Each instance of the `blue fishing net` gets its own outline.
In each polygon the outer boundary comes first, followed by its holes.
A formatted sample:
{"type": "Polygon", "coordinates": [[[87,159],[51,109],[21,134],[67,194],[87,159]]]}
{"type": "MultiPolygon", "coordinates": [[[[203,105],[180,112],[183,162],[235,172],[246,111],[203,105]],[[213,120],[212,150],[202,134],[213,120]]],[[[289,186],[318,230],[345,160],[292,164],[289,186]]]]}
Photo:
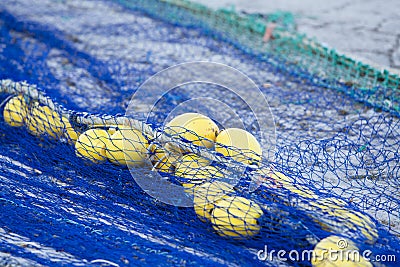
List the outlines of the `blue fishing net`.
{"type": "MultiPolygon", "coordinates": [[[[65,265],[88,266],[135,266],[139,265],[218,266],[310,266],[310,260],[259,259],[258,252],[267,246],[271,250],[300,251],[313,250],[318,242],[334,234],[353,241],[360,251],[370,250],[373,255],[399,255],[399,170],[400,124],[398,116],[399,83],[386,73],[368,76],[368,70],[358,63],[356,76],[346,64],[329,59],[335,55],[311,52],[300,57],[289,49],[282,55],[275,42],[267,43],[246,38],[226,21],[232,14],[228,11],[220,11],[221,23],[210,10],[187,2],[153,1],[43,1],[37,2],[4,0],[0,5],[0,78],[2,82],[2,112],[10,96],[22,93],[31,113],[34,107],[55,104],[52,120],[63,113],[78,136],[99,123],[98,127],[110,132],[109,124],[118,125],[118,119],[125,113],[132,96],[147,79],[165,69],[184,62],[203,61],[222,63],[237,69],[252,79],[268,101],[276,129],[276,141],[272,157],[264,160],[257,169],[247,168],[231,188],[224,191],[229,196],[210,210],[213,219],[199,218],[199,210],[166,204],[150,196],[136,181],[153,175],[150,166],[141,166],[129,169],[110,160],[100,163],[77,157],[73,137],[59,134],[49,123],[37,134],[40,121],[36,121],[36,130],[25,120],[20,127],[13,127],[0,118],[0,264],[4,266],[40,266],[65,265]],[[232,208],[231,198],[251,201],[243,216],[258,214],[256,223],[239,230],[232,218],[243,219],[236,215],[217,216],[217,210],[221,213],[232,208]],[[47,97],[37,102],[36,90],[47,97]],[[304,68],[307,56],[311,58],[308,68],[304,68]]],[[[247,130],[260,139],[260,127],[247,104],[229,91],[216,85],[193,84],[176,88],[164,96],[147,122],[154,129],[159,129],[169,112],[182,103],[199,96],[222,100],[237,112],[247,130]]],[[[231,124],[236,118],[219,106],[208,106],[200,101],[185,107],[186,112],[199,112],[217,119],[219,125],[231,124]]],[[[216,161],[212,166],[218,169],[225,182],[235,176],[242,163],[216,161]]],[[[176,185],[191,183],[209,190],[202,179],[194,182],[189,175],[176,175],[171,171],[161,175],[176,185]]],[[[201,177],[213,177],[212,181],[220,179],[209,169],[201,177]]],[[[187,190],[188,198],[192,200],[197,195],[187,190]]],[[[151,137],[150,143],[159,144],[157,137],[151,137]]],[[[396,266],[396,262],[387,261],[384,266],[396,266]]],[[[250,16],[250,22],[257,26],[256,18],[250,16]]],[[[195,153],[199,147],[187,144],[195,153]]],[[[139,100],[137,116],[142,117],[139,100]]],[[[63,123],[60,127],[64,133],[68,127],[63,123]]],[[[250,34],[258,29],[249,27],[250,34]]]]}

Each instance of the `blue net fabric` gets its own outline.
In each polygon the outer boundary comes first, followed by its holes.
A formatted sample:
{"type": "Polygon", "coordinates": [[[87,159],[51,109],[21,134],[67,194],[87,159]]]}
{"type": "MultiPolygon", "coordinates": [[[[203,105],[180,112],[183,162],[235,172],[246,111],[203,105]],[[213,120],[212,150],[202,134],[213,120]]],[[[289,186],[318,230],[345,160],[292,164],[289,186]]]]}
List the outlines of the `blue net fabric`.
{"type": "MultiPolygon", "coordinates": [[[[245,177],[235,188],[235,196],[250,199],[261,206],[263,213],[260,233],[249,239],[222,238],[209,222],[200,220],[193,209],[166,205],[152,198],[137,185],[127,169],[108,162],[97,164],[77,157],[73,146],[66,140],[42,135],[34,136],[24,127],[10,127],[1,118],[0,175],[0,223],[0,264],[5,265],[125,265],[229,265],[246,266],[287,264],[279,261],[259,261],[256,253],[266,245],[272,249],[299,250],[312,249],[316,241],[335,233],[351,237],[362,250],[370,249],[375,254],[399,254],[399,198],[398,193],[400,125],[397,116],[359,102],[339,90],[328,89],[315,81],[314,77],[297,69],[285,69],[285,65],[274,65],[236,45],[234,40],[226,40],[198,25],[194,27],[183,27],[156,18],[141,6],[133,7],[105,1],[42,1],[33,5],[28,1],[6,1],[1,2],[0,24],[1,28],[0,78],[34,83],[56,102],[73,111],[116,115],[124,113],[131,96],[143,81],[164,68],[183,62],[199,60],[215,61],[227,64],[245,73],[255,81],[267,98],[276,121],[277,135],[274,169],[291,178],[290,185],[265,183],[253,192],[248,192],[249,180],[245,177]],[[339,210],[351,210],[351,214],[368,217],[369,225],[348,225],[349,214],[335,215],[326,208],[328,202],[339,210]],[[370,236],[361,231],[375,226],[379,237],[370,236]]],[[[247,129],[258,130],[243,102],[233,99],[229,92],[200,87],[183,89],[167,96],[160,110],[166,111],[197,94],[213,97],[222,94],[232,100],[229,104],[242,113],[247,129]]],[[[134,175],[143,176],[150,172],[150,168],[138,167],[134,175]]],[[[157,127],[164,117],[157,113],[150,123],[157,127]]],[[[310,265],[307,261],[295,262],[288,265],[310,265]]],[[[87,128],[74,125],[80,133],[87,128]]],[[[1,101],[5,100],[8,94],[1,94],[1,101]]]]}

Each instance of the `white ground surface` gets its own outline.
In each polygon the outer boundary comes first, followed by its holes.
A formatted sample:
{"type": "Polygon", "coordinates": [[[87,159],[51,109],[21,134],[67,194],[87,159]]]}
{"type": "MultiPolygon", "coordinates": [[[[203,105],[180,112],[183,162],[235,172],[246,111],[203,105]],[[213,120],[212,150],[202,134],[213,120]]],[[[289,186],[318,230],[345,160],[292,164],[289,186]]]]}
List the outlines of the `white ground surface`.
{"type": "Polygon", "coordinates": [[[298,31],[306,34],[310,37],[314,37],[327,46],[371,64],[377,65],[383,68],[392,68],[395,72],[400,73],[400,2],[397,0],[355,0],[351,1],[347,0],[326,1],[310,0],[297,1],[289,0],[274,1],[256,0],[252,1],[236,0],[222,0],[218,1],[204,0],[195,0],[198,2],[213,8],[229,7],[234,6],[236,10],[254,13],[270,13],[279,10],[284,11],[288,11],[296,15],[296,20],[298,31]]]}

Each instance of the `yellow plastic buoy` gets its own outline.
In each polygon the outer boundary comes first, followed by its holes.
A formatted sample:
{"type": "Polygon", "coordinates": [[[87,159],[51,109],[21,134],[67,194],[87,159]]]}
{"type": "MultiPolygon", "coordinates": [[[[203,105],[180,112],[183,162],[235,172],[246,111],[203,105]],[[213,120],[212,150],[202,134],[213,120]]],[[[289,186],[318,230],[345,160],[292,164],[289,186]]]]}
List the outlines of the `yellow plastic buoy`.
{"type": "Polygon", "coordinates": [[[150,149],[151,153],[150,158],[155,169],[161,172],[169,173],[173,173],[175,169],[175,165],[178,159],[178,156],[174,154],[169,153],[169,151],[164,148],[161,148],[155,145],[152,145],[150,149]]]}
{"type": "Polygon", "coordinates": [[[166,124],[165,132],[175,137],[183,138],[189,141],[198,146],[203,146],[208,148],[212,148],[214,144],[215,139],[219,129],[215,122],[206,116],[198,113],[186,113],[176,117],[166,124]]]}
{"type": "Polygon", "coordinates": [[[181,184],[187,189],[189,189],[207,180],[217,177],[223,177],[222,173],[215,167],[210,165],[210,161],[202,157],[192,153],[183,156],[177,160],[176,165],[175,172],[175,176],[180,177],[187,179],[188,180],[181,184]]]}
{"type": "Polygon", "coordinates": [[[224,130],[219,133],[216,139],[215,150],[220,153],[226,156],[234,158],[236,161],[248,164],[256,163],[257,164],[261,161],[262,151],[261,146],[255,137],[250,133],[242,129],[236,128],[229,128],[224,130]]]}
{"type": "Polygon", "coordinates": [[[128,127],[124,125],[108,124],[95,124],[91,127],[94,128],[98,128],[102,129],[107,130],[107,132],[111,135],[113,135],[117,130],[117,129],[121,128],[125,128],[128,127]]]}
{"type": "MultiPolygon", "coordinates": [[[[194,187],[199,185],[208,180],[210,180],[216,178],[220,178],[224,177],[223,173],[217,168],[213,166],[206,166],[206,167],[194,169],[187,171],[183,173],[177,168],[175,175],[186,179],[188,181],[182,182],[182,186],[187,189],[193,189],[194,187]]],[[[186,192],[191,192],[190,190],[186,190],[186,192]]]]}
{"type": "Polygon", "coordinates": [[[211,220],[211,212],[216,202],[225,197],[227,197],[227,194],[234,192],[233,186],[224,182],[218,181],[214,181],[212,182],[206,182],[194,188],[193,192],[194,198],[194,209],[196,213],[202,221],[211,220]]]}
{"type": "Polygon", "coordinates": [[[322,198],[314,201],[310,201],[307,209],[311,211],[320,210],[331,217],[332,220],[325,216],[321,218],[320,216],[313,217],[311,212],[309,216],[315,221],[321,225],[323,229],[332,232],[343,230],[344,227],[362,235],[366,239],[365,241],[372,244],[378,239],[379,235],[375,224],[368,216],[357,211],[352,210],[346,207],[347,204],[343,201],[339,199],[335,198],[322,198]]]}
{"type": "Polygon", "coordinates": [[[109,133],[102,129],[89,129],[80,135],[75,144],[76,155],[80,157],[86,158],[94,162],[106,161],[105,149],[106,143],[109,138],[109,133]]]}
{"type": "Polygon", "coordinates": [[[21,95],[17,95],[19,96],[12,97],[6,104],[3,111],[3,115],[5,122],[11,126],[15,127],[19,127],[24,125],[24,120],[25,120],[27,116],[28,108],[23,96],[21,95]]]}
{"type": "Polygon", "coordinates": [[[148,142],[141,132],[130,128],[121,126],[110,138],[106,143],[106,156],[112,163],[120,165],[135,166],[142,165],[146,159],[148,142]]]}
{"type": "Polygon", "coordinates": [[[372,267],[373,265],[368,261],[362,257],[362,253],[352,241],[342,237],[332,235],[321,240],[314,248],[311,263],[313,267],[335,267],[339,266],[350,267],[372,267]]]}
{"type": "Polygon", "coordinates": [[[213,227],[220,236],[244,238],[256,235],[260,230],[260,225],[258,224],[258,220],[263,214],[261,207],[257,204],[245,198],[232,196],[223,198],[216,202],[211,214],[211,222],[213,227]]]}
{"type": "Polygon", "coordinates": [[[176,162],[176,174],[177,176],[181,176],[187,172],[196,169],[210,165],[210,161],[205,158],[204,158],[193,153],[189,153],[179,158],[176,162]]]}
{"type": "Polygon", "coordinates": [[[299,196],[299,198],[295,201],[289,204],[308,211],[307,215],[316,222],[325,230],[331,232],[342,232],[346,229],[350,230],[360,236],[362,235],[367,243],[374,243],[378,238],[378,232],[375,223],[366,215],[346,207],[349,205],[343,200],[333,197],[324,198],[318,195],[304,185],[296,184],[294,179],[290,178],[282,173],[272,170],[264,169],[256,170],[256,174],[259,174],[263,177],[270,178],[280,183],[282,187],[299,196]]]}
{"type": "Polygon", "coordinates": [[[56,138],[62,135],[64,128],[61,118],[59,114],[52,110],[47,106],[42,106],[38,104],[40,103],[35,103],[31,108],[28,114],[26,121],[27,126],[29,131],[33,134],[37,136],[44,134],[46,134],[54,138],[56,138]]]}
{"type": "Polygon", "coordinates": [[[72,126],[67,118],[63,117],[61,117],[62,122],[64,126],[64,136],[70,141],[74,143],[78,140],[79,135],[78,134],[72,126]]]}

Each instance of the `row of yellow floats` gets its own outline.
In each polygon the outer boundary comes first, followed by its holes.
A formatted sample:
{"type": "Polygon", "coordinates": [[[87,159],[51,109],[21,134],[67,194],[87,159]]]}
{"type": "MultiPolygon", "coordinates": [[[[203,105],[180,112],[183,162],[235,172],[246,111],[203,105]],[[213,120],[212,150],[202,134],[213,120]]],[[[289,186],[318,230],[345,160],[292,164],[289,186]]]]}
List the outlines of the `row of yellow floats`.
{"type": "MultiPolygon", "coordinates": [[[[76,155],[97,162],[108,160],[115,164],[133,166],[141,165],[151,152],[151,159],[157,171],[172,173],[176,176],[186,178],[187,182],[181,184],[193,195],[194,209],[199,218],[204,221],[209,221],[219,235],[237,238],[242,238],[256,235],[261,230],[257,220],[264,215],[261,207],[255,202],[243,197],[234,196],[234,189],[232,185],[219,181],[207,181],[224,175],[206,159],[192,153],[181,151],[181,155],[170,153],[163,147],[159,147],[148,143],[148,139],[139,131],[118,125],[107,130],[103,128],[92,128],[78,135],[68,120],[46,106],[34,101],[28,105],[23,96],[19,95],[13,97],[6,103],[3,113],[4,120],[10,125],[16,127],[25,125],[31,133],[37,136],[45,134],[54,138],[64,137],[75,143],[76,155]]],[[[166,126],[166,132],[171,135],[188,140],[195,145],[207,147],[236,160],[248,164],[258,164],[261,160],[262,150],[260,144],[253,135],[243,129],[231,128],[220,131],[217,125],[209,118],[199,113],[186,113],[172,119],[166,126]]],[[[290,179],[281,173],[262,170],[261,173],[267,174],[293,193],[309,199],[309,203],[299,207],[312,212],[313,208],[323,209],[328,213],[335,215],[340,219],[346,218],[345,223],[356,226],[363,226],[364,235],[372,243],[377,239],[377,232],[374,224],[366,215],[349,211],[340,199],[321,199],[304,187],[292,184],[290,179]]],[[[348,258],[341,261],[329,259],[322,251],[337,248],[335,244],[339,237],[331,236],[318,242],[314,250],[316,255],[311,262],[313,266],[369,266],[373,266],[367,261],[348,258]]],[[[321,222],[322,227],[333,231],[329,225],[325,225],[321,222]]],[[[356,246],[348,240],[352,244],[351,249],[357,250],[356,246]]]]}

